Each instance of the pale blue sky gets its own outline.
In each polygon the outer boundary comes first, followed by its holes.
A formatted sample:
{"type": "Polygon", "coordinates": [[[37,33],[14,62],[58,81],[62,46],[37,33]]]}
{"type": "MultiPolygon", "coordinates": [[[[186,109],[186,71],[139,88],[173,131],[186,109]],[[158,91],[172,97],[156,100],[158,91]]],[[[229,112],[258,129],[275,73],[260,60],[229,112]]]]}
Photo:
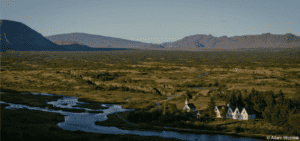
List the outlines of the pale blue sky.
{"type": "Polygon", "coordinates": [[[72,33],[76,32],[100,35],[137,41],[137,40],[148,43],[153,43],[172,42],[190,35],[201,34],[210,34],[217,37],[224,36],[230,37],[251,34],[259,34],[268,32],[278,34],[293,33],[299,36],[299,30],[300,20],[299,16],[300,10],[300,0],[18,0],[14,2],[10,1],[1,1],[1,19],[7,19],[21,22],[36,30],[44,36],[67,33],[72,33]],[[273,29],[278,32],[273,32],[270,30],[270,23],[273,29]],[[288,30],[292,30],[279,33],[279,30],[288,30]],[[281,25],[287,29],[279,29],[281,25]]]}

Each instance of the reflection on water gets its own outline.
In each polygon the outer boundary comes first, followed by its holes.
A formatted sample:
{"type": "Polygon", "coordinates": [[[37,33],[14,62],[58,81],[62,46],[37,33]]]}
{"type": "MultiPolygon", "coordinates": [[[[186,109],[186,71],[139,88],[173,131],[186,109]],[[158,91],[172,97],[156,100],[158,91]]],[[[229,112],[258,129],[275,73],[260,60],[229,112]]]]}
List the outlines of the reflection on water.
{"type": "MultiPolygon", "coordinates": [[[[78,130],[88,132],[108,134],[131,134],[143,136],[156,136],[168,138],[173,138],[192,141],[199,140],[203,141],[214,140],[234,140],[253,141],[253,140],[257,141],[257,139],[245,138],[234,138],[230,136],[218,135],[213,135],[215,136],[200,134],[202,135],[188,134],[181,134],[177,132],[167,131],[156,132],[152,131],[144,131],[128,130],[124,130],[114,127],[99,126],[94,124],[97,121],[103,121],[107,119],[106,115],[118,112],[131,111],[128,109],[123,109],[122,105],[104,104],[100,105],[104,107],[110,107],[107,109],[99,109],[93,111],[103,111],[103,113],[89,113],[86,111],[91,111],[91,109],[78,107],[73,107],[79,104],[88,104],[77,100],[79,99],[75,97],[66,96],[61,99],[54,101],[47,102],[47,104],[50,104],[56,107],[74,109],[72,108],[80,109],[84,109],[86,112],[79,113],[71,112],[67,112],[60,110],[53,110],[46,108],[35,107],[31,107],[26,105],[6,103],[7,102],[0,101],[0,103],[8,104],[11,106],[7,106],[6,109],[11,109],[26,108],[32,110],[38,110],[48,112],[59,113],[65,116],[65,122],[61,122],[56,125],[65,130],[75,131],[78,130]]],[[[37,94],[51,96],[56,96],[51,94],[39,93],[32,93],[37,94]]]]}

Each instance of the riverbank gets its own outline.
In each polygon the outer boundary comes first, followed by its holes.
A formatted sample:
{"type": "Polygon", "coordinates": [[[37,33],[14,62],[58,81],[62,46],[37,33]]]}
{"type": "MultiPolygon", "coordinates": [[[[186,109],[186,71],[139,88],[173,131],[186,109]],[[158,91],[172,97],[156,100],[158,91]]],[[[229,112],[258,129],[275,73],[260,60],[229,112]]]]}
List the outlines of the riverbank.
{"type": "MultiPolygon", "coordinates": [[[[19,104],[35,107],[46,108],[54,110],[60,110],[69,112],[73,112],[80,113],[85,111],[86,110],[78,109],[72,109],[64,108],[54,107],[50,104],[47,104],[47,102],[54,101],[56,101],[66,96],[68,96],[73,97],[70,95],[65,95],[49,94],[52,96],[44,95],[42,94],[44,93],[33,93],[30,91],[17,91],[13,89],[7,89],[1,88],[1,92],[4,94],[1,94],[1,101],[5,101],[6,103],[19,104]]],[[[95,110],[100,109],[106,109],[109,107],[104,107],[100,105],[105,104],[125,104],[121,102],[110,103],[106,102],[97,102],[84,98],[78,98],[78,101],[83,102],[89,104],[79,104],[72,107],[77,107],[93,109],[95,110]]]]}
{"type": "Polygon", "coordinates": [[[70,131],[64,130],[60,128],[56,125],[60,122],[65,122],[65,118],[62,114],[41,111],[35,110],[31,110],[23,108],[24,109],[5,109],[5,107],[10,105],[1,103],[0,105],[1,109],[1,140],[33,140],[54,141],[52,140],[61,141],[71,140],[74,141],[85,141],[94,140],[109,141],[132,140],[143,140],[172,141],[182,141],[182,140],[171,138],[166,138],[151,136],[152,137],[125,134],[125,135],[108,134],[94,133],[90,133],[77,130],[78,131],[70,131]]]}
{"type": "Polygon", "coordinates": [[[247,132],[243,132],[235,133],[232,131],[227,130],[223,128],[215,128],[219,130],[220,131],[207,130],[203,129],[203,130],[192,128],[194,129],[188,128],[189,124],[184,124],[173,126],[175,125],[161,123],[161,125],[159,126],[154,126],[153,127],[151,123],[131,123],[125,120],[127,115],[128,117],[129,111],[125,111],[127,112],[121,112],[108,115],[107,114],[108,119],[104,121],[100,122],[98,120],[95,124],[95,125],[104,126],[111,126],[119,128],[125,130],[149,131],[159,132],[164,131],[174,131],[180,133],[187,134],[197,134],[218,135],[223,135],[236,137],[247,138],[251,138],[263,140],[266,140],[267,136],[273,136],[275,135],[257,134],[250,134],[247,132]]]}

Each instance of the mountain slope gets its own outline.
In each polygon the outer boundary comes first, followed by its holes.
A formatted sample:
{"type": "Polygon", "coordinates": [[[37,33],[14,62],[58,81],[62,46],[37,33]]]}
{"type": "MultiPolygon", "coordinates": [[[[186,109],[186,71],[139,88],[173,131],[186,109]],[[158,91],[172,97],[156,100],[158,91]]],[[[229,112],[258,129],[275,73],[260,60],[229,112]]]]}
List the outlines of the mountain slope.
{"type": "Polygon", "coordinates": [[[82,33],[70,33],[66,34],[63,34],[48,36],[45,37],[53,42],[59,43],[69,41],[74,41],[80,44],[82,44],[86,45],[90,47],[101,48],[105,47],[114,48],[137,48],[141,49],[146,48],[162,48],[164,47],[158,44],[153,44],[145,43],[138,41],[134,41],[123,39],[111,37],[101,36],[103,35],[97,35],[82,33]]]}
{"type": "Polygon", "coordinates": [[[0,33],[1,48],[1,52],[3,52],[7,50],[30,51],[95,51],[114,50],[112,49],[95,49],[85,45],[82,45],[74,43],[70,45],[60,45],[56,44],[44,37],[39,33],[22,23],[14,21],[6,20],[0,20],[0,24],[1,28],[0,33]]]}
{"type": "Polygon", "coordinates": [[[33,30],[24,24],[19,22],[6,20],[0,20],[1,28],[0,34],[2,38],[1,39],[1,44],[2,46],[1,51],[12,50],[27,51],[31,51],[36,50],[34,51],[43,50],[65,50],[65,48],[55,44],[49,40],[45,38],[39,33],[33,30]],[[3,41],[2,37],[3,38],[5,39],[3,41]]]}

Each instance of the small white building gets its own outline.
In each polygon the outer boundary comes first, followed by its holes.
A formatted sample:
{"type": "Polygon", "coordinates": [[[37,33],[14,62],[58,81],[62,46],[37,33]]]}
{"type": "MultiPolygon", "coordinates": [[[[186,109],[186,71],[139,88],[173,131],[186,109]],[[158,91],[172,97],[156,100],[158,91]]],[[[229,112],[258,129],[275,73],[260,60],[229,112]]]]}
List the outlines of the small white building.
{"type": "Polygon", "coordinates": [[[244,120],[246,120],[255,119],[256,117],[255,118],[255,114],[254,110],[243,108],[242,113],[241,111],[241,116],[243,117],[240,117],[244,120]]]}
{"type": "Polygon", "coordinates": [[[200,112],[198,111],[197,116],[198,120],[200,117],[200,112]]]}
{"type": "Polygon", "coordinates": [[[223,109],[224,108],[227,112],[227,114],[225,118],[233,119],[244,120],[255,119],[255,114],[254,110],[243,107],[230,107],[228,103],[227,106],[216,106],[215,110],[216,114],[217,119],[218,118],[222,118],[221,113],[221,109],[223,109]]]}
{"type": "Polygon", "coordinates": [[[185,105],[183,108],[183,110],[187,110],[188,112],[192,111],[190,112],[195,112],[196,108],[194,104],[193,103],[189,103],[188,98],[186,98],[185,105]]]}

